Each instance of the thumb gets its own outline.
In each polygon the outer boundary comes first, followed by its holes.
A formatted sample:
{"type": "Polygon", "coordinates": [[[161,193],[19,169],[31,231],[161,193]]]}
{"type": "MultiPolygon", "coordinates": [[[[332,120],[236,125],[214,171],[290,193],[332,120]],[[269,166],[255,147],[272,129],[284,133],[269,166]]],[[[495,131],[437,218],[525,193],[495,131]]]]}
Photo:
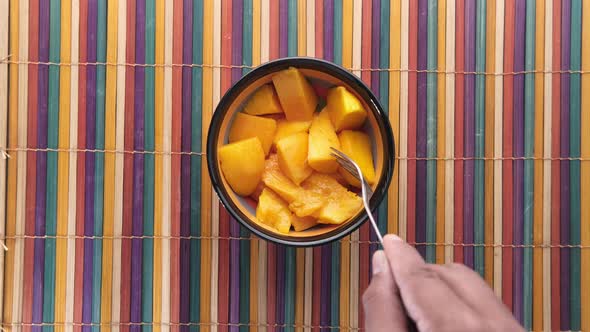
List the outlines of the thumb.
{"type": "Polygon", "coordinates": [[[372,260],[373,274],[371,282],[369,286],[362,296],[365,315],[365,327],[368,332],[395,331],[408,331],[407,322],[407,318],[399,296],[399,291],[395,283],[387,257],[383,251],[381,250],[375,252],[372,260]]]}

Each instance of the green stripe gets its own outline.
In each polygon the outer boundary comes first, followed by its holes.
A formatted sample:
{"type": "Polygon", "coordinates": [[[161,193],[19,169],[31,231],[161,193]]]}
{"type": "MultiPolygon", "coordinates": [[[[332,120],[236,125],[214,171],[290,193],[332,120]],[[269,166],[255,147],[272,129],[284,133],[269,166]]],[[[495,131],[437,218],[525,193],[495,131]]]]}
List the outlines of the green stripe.
{"type": "MultiPolygon", "coordinates": [[[[436,157],[437,153],[437,73],[427,73],[427,157],[431,158],[436,157]]],[[[426,241],[430,243],[436,242],[436,160],[427,160],[427,168],[426,227],[426,241]]],[[[437,38],[438,10],[437,0],[428,0],[428,5],[427,62],[427,70],[437,70],[437,65],[438,42],[437,38]]],[[[435,263],[436,253],[434,246],[426,246],[426,260],[431,263],[435,263]]]]}
{"type": "MultiPolygon", "coordinates": [[[[152,238],[147,238],[143,240],[142,291],[143,296],[142,303],[142,322],[151,323],[153,318],[153,267],[154,251],[152,238]]],[[[147,151],[153,151],[155,147],[155,68],[149,66],[145,68],[145,92],[144,101],[145,105],[144,114],[144,149],[147,151]]],[[[143,208],[144,209],[143,232],[145,236],[154,236],[154,179],[155,175],[154,154],[145,154],[144,161],[144,188],[143,197],[144,201],[143,208]]],[[[155,0],[146,0],[145,15],[146,15],[145,36],[145,64],[155,64],[155,0]]],[[[152,331],[152,325],[144,325],[143,331],[152,331]]]]}
{"type": "MultiPolygon", "coordinates": [[[[43,310],[43,322],[49,323],[53,323],[54,319],[55,264],[56,248],[56,242],[55,238],[49,238],[45,240],[45,258],[44,281],[43,310]]],[[[48,148],[58,148],[59,118],[59,66],[49,66],[48,97],[48,148]]],[[[56,235],[57,209],[57,167],[58,157],[56,152],[47,152],[47,177],[46,234],[52,236],[56,235]]],[[[52,0],[50,4],[50,39],[49,62],[60,62],[60,19],[61,5],[60,0],[52,0]]],[[[53,331],[53,326],[44,326],[43,331],[53,331]]]]}
{"type": "MultiPolygon", "coordinates": [[[[192,67],[192,81],[191,102],[192,106],[191,123],[191,151],[196,152],[201,152],[202,134],[202,67],[192,67]]],[[[201,235],[201,156],[191,155],[190,184],[190,235],[197,237],[201,235]]],[[[189,321],[197,324],[200,320],[200,280],[201,266],[200,262],[201,252],[201,242],[197,239],[190,239],[190,291],[189,321]]],[[[203,1],[196,1],[193,5],[192,62],[200,65],[203,61],[203,1]]],[[[194,325],[190,327],[190,331],[200,331],[199,325],[194,325]]]]}
{"type": "MultiPolygon", "coordinates": [[[[474,243],[479,244],[483,244],[485,235],[484,218],[484,198],[485,192],[484,183],[484,161],[481,159],[475,159],[474,165],[474,243]]],[[[475,158],[483,158],[485,153],[485,75],[475,75],[475,158]]],[[[476,5],[477,18],[476,27],[476,56],[475,71],[484,73],[486,64],[486,0],[479,0],[476,5]]],[[[485,267],[484,248],[477,245],[474,249],[474,268],[483,278],[485,271],[485,267]]]]}
{"type": "MultiPolygon", "coordinates": [[[[580,73],[570,75],[570,156],[578,159],[581,155],[581,134],[580,130],[581,92],[580,73]]],[[[570,163],[570,206],[571,212],[570,235],[570,243],[573,245],[580,245],[580,224],[581,220],[580,211],[580,160],[572,160],[570,163]]],[[[571,262],[570,284],[571,289],[570,330],[580,330],[581,326],[581,318],[580,263],[580,248],[572,248],[570,252],[571,262]]],[[[571,69],[575,71],[581,69],[581,52],[582,0],[572,0],[571,33],[571,69]]]]}
{"type": "MultiPolygon", "coordinates": [[[[240,299],[239,322],[242,324],[248,324],[250,320],[250,241],[240,241],[240,299]]],[[[252,55],[253,13],[253,5],[252,0],[244,0],[243,9],[242,64],[248,66],[252,66],[252,55]]],[[[246,228],[240,226],[240,236],[245,238],[252,237],[246,228]]],[[[245,332],[249,331],[249,325],[240,325],[240,331],[245,332]]],[[[243,75],[250,71],[250,68],[244,68],[242,72],[243,75]]]]}
{"type": "MultiPolygon", "coordinates": [[[[381,23],[380,38],[380,68],[389,68],[389,55],[390,49],[389,45],[390,15],[390,2],[386,0],[382,0],[381,3],[380,19],[381,23]]],[[[389,114],[389,71],[380,71],[379,76],[380,81],[379,88],[379,95],[381,104],[386,114],[389,114]]],[[[377,224],[381,234],[387,234],[388,214],[388,199],[386,194],[378,208],[377,224]]]]}
{"type": "MultiPolygon", "coordinates": [[[[285,318],[284,323],[286,324],[285,331],[294,331],[293,326],[295,322],[295,290],[296,286],[295,282],[297,273],[296,266],[296,252],[294,247],[286,247],[285,254],[285,318]]],[[[297,0],[289,0],[288,5],[288,56],[297,56],[297,41],[298,37],[297,30],[297,0]]],[[[299,271],[301,274],[303,271],[299,271]]]]}
{"type": "MultiPolygon", "coordinates": [[[[535,78],[533,73],[525,73],[524,110],[524,156],[528,158],[533,157],[534,153],[535,98],[535,78]]],[[[524,198],[523,205],[524,209],[523,232],[523,245],[532,245],[533,225],[533,201],[534,161],[527,158],[524,162],[524,198]]],[[[529,331],[532,327],[532,287],[533,273],[532,248],[525,248],[523,250],[523,325],[529,331]]],[[[527,0],[526,10],[525,61],[525,71],[531,71],[535,69],[535,29],[536,19],[535,0],[527,0]]]]}

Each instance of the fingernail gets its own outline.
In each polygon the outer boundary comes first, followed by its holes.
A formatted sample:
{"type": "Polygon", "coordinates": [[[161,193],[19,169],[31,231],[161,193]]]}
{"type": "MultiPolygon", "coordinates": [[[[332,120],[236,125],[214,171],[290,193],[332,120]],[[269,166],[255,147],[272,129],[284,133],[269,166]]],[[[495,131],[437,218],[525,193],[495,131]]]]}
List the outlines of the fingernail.
{"type": "Polygon", "coordinates": [[[385,253],[381,250],[379,250],[374,253],[372,263],[372,269],[373,275],[376,275],[384,271],[388,268],[388,264],[387,259],[385,253]]]}
{"type": "Polygon", "coordinates": [[[386,239],[384,240],[390,239],[390,241],[399,241],[403,242],[403,239],[402,239],[398,236],[394,234],[387,234],[384,239],[386,239]]]}

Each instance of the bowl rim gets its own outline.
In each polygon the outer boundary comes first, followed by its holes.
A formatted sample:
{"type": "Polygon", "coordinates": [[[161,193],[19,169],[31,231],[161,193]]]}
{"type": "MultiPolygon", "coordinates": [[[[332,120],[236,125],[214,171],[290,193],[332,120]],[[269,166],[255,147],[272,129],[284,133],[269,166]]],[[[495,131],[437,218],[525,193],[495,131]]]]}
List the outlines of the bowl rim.
{"type": "Polygon", "coordinates": [[[220,127],[230,106],[236,97],[254,81],[272,73],[291,67],[320,71],[330,75],[347,84],[365,100],[366,104],[373,104],[369,111],[374,114],[383,142],[383,173],[370,201],[370,207],[373,212],[379,205],[386,194],[391,181],[395,165],[395,140],[388,116],[384,111],[378,99],[361,79],[341,66],[325,60],[308,57],[286,57],[267,62],[254,68],[231,86],[221,98],[212,116],[207,135],[206,155],[208,172],[212,185],[221,203],[227,210],[240,224],[259,237],[274,243],[297,247],[305,247],[318,246],[336,241],[358,229],[368,219],[365,211],[359,214],[345,228],[337,228],[330,232],[299,240],[292,240],[277,234],[271,235],[252,225],[252,221],[237,208],[222,184],[222,175],[218,167],[217,149],[220,127]]]}

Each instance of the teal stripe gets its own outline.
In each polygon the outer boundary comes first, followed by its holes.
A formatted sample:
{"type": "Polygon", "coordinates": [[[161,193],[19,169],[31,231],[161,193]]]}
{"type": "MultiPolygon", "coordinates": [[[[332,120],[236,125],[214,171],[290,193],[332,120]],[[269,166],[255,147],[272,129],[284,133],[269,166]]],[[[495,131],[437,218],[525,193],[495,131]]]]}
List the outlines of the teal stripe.
{"type": "MultiPolygon", "coordinates": [[[[437,156],[437,73],[427,73],[427,157],[432,158],[437,156]]],[[[436,160],[427,160],[427,176],[426,180],[427,186],[426,209],[426,242],[431,243],[436,242],[436,160]]],[[[437,0],[428,0],[428,24],[427,43],[428,47],[427,58],[427,70],[436,70],[438,61],[437,57],[438,47],[437,24],[438,26],[438,5],[437,0]]],[[[436,247],[431,245],[426,247],[426,260],[431,263],[435,263],[436,253],[436,247]]]]}
{"type": "MultiPolygon", "coordinates": [[[[389,68],[389,55],[390,49],[389,45],[390,15],[390,1],[381,0],[380,17],[381,26],[380,33],[380,63],[379,68],[389,68]]],[[[379,74],[379,98],[385,114],[389,114],[389,71],[381,71],[379,74]]],[[[378,208],[377,224],[381,234],[387,234],[388,214],[388,199],[386,194],[378,208]]]]}
{"type": "MultiPolygon", "coordinates": [[[[580,124],[581,118],[580,114],[581,110],[581,90],[580,73],[575,73],[570,75],[570,156],[578,159],[581,155],[581,131],[580,124]]],[[[571,211],[570,236],[571,245],[580,245],[580,207],[580,160],[572,160],[570,163],[570,207],[571,211]]],[[[580,266],[581,262],[580,257],[580,247],[572,248],[570,252],[571,262],[570,284],[571,288],[570,329],[575,331],[581,329],[581,315],[580,266]]],[[[572,0],[571,33],[571,70],[577,71],[581,70],[581,52],[582,0],[572,0]]]]}
{"type": "MultiPolygon", "coordinates": [[[[253,238],[245,227],[240,227],[240,236],[246,238],[250,238],[250,241],[240,241],[240,301],[239,320],[240,324],[248,324],[250,320],[250,266],[251,262],[250,257],[250,242],[253,238]]],[[[252,0],[244,0],[243,7],[242,52],[242,64],[248,66],[252,66],[252,50],[253,18],[253,5],[252,0]]],[[[249,325],[240,325],[240,332],[245,332],[249,331],[249,325]]],[[[242,72],[244,76],[251,69],[245,67],[242,72]]]]}
{"type": "MultiPolygon", "coordinates": [[[[524,156],[531,159],[534,155],[535,97],[535,79],[533,73],[526,73],[524,80],[525,87],[524,96],[525,100],[524,107],[524,156]]],[[[534,165],[534,161],[529,159],[525,159],[524,164],[524,199],[523,242],[524,246],[532,244],[533,226],[534,165]]],[[[532,248],[524,247],[523,252],[523,325],[529,331],[532,327],[532,281],[533,277],[532,270],[533,265],[532,258],[532,248]]],[[[536,17],[535,0],[527,0],[526,12],[525,59],[525,71],[535,70],[535,31],[536,17]]]]}
{"type": "MultiPolygon", "coordinates": [[[[142,322],[151,323],[153,318],[153,271],[154,249],[153,238],[147,238],[143,240],[142,289],[142,322]]],[[[145,151],[154,151],[155,147],[155,70],[156,68],[149,66],[145,68],[145,84],[144,135],[144,147],[145,151]]],[[[154,236],[154,191],[155,163],[153,154],[145,154],[144,161],[144,188],[143,197],[144,201],[143,208],[144,209],[143,232],[144,236],[154,236]]],[[[155,0],[145,0],[146,19],[145,32],[145,64],[155,64],[155,0]]],[[[142,330],[148,332],[152,331],[152,325],[144,325],[142,330]]]]}
{"type": "MultiPolygon", "coordinates": [[[[285,254],[285,317],[284,322],[286,326],[284,330],[287,331],[294,331],[293,326],[295,322],[295,292],[296,284],[295,282],[297,273],[303,273],[303,271],[296,271],[296,250],[292,247],[286,247],[285,254]]],[[[288,3],[288,56],[297,56],[297,41],[298,37],[297,30],[297,17],[298,13],[296,0],[289,0],[288,3]]]]}
{"type": "MultiPolygon", "coordinates": [[[[45,240],[45,257],[43,307],[43,322],[48,323],[54,323],[55,281],[55,272],[56,238],[49,238],[45,240]]],[[[48,148],[58,148],[59,118],[59,81],[60,79],[59,66],[49,66],[48,117],[48,148]]],[[[57,210],[57,169],[58,157],[56,152],[47,152],[47,161],[46,234],[50,236],[56,236],[57,210]]],[[[60,62],[60,35],[61,31],[60,20],[61,5],[60,0],[52,0],[50,4],[50,35],[49,62],[60,62]]],[[[43,331],[53,331],[53,326],[44,326],[43,331]]]]}
{"type": "MultiPolygon", "coordinates": [[[[484,163],[483,159],[476,159],[474,162],[474,244],[483,244],[485,235],[484,218],[485,209],[484,208],[484,163]]],[[[485,75],[475,75],[475,158],[483,158],[485,155],[485,75]]],[[[486,55],[486,0],[478,0],[476,7],[477,18],[476,23],[476,59],[475,70],[478,72],[485,72],[486,63],[485,59],[486,55]]],[[[477,245],[474,249],[474,268],[483,278],[485,271],[485,265],[484,248],[477,245]]]]}
{"type": "MultiPolygon", "coordinates": [[[[192,106],[191,125],[191,151],[199,153],[202,149],[202,67],[192,67],[192,81],[191,102],[192,106]]],[[[200,307],[201,303],[200,292],[200,283],[201,265],[200,261],[201,253],[201,242],[194,238],[190,240],[190,273],[189,320],[192,324],[200,322],[200,307]]],[[[191,163],[190,178],[190,235],[196,237],[201,236],[201,167],[202,163],[201,156],[192,155],[190,159],[191,163]]],[[[203,1],[195,1],[193,5],[192,62],[200,65],[203,61],[203,1]]],[[[191,325],[190,331],[199,331],[200,327],[197,325],[191,325]]]]}

